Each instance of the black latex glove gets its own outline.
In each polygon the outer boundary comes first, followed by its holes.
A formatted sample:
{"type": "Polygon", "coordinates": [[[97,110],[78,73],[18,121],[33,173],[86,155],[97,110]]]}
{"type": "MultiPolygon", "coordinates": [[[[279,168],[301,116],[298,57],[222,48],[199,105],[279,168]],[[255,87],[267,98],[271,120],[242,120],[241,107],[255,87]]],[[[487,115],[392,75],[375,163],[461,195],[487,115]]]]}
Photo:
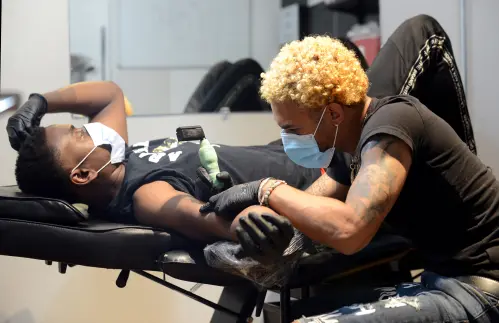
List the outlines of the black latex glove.
{"type": "Polygon", "coordinates": [[[217,194],[226,190],[230,188],[234,185],[232,178],[228,172],[224,171],[221,172],[216,175],[217,180],[223,184],[222,188],[218,188],[214,187],[212,180],[208,173],[204,167],[199,167],[197,170],[197,175],[201,182],[205,184],[210,192],[210,196],[217,194]]]}
{"type": "Polygon", "coordinates": [[[279,261],[294,235],[294,230],[289,220],[284,217],[266,214],[258,214],[251,211],[247,217],[241,217],[239,221],[240,225],[236,228],[236,232],[239,242],[242,246],[243,256],[248,256],[263,264],[274,264],[279,261]]]}
{"type": "Polygon", "coordinates": [[[218,215],[228,219],[232,219],[249,206],[258,204],[258,191],[261,180],[252,182],[236,185],[222,192],[210,197],[209,201],[200,208],[200,213],[214,212],[218,215]]]}
{"type": "Polygon", "coordinates": [[[41,119],[47,112],[47,102],[45,98],[38,94],[32,94],[29,98],[8,120],[6,129],[8,134],[10,144],[12,148],[18,151],[24,141],[34,128],[39,127],[41,119]]]}

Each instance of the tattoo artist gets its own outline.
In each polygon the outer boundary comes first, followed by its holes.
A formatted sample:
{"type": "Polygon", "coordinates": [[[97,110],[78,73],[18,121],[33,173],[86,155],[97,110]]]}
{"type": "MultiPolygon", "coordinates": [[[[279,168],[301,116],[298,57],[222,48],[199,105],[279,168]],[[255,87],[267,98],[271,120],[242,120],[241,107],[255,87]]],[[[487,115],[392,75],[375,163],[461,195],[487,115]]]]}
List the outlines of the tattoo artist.
{"type": "MultiPolygon", "coordinates": [[[[253,204],[260,204],[271,208],[291,222],[293,226],[313,240],[331,247],[344,254],[352,254],[360,250],[370,242],[384,218],[395,202],[401,190],[411,163],[411,147],[401,139],[389,134],[381,133],[372,134],[361,131],[368,118],[368,109],[371,115],[382,107],[386,101],[374,101],[367,96],[368,78],[355,56],[345,49],[341,55],[342,62],[348,71],[327,63],[331,57],[315,57],[299,56],[305,65],[301,70],[288,71],[287,67],[294,66],[288,47],[282,50],[279,57],[275,59],[270,70],[264,76],[261,91],[262,97],[271,104],[274,117],[282,130],[281,135],[285,151],[294,162],[307,168],[327,168],[334,158],[347,160],[343,153],[335,152],[335,148],[354,156],[359,146],[360,171],[351,188],[349,165],[340,169],[335,165],[305,192],[295,189],[278,179],[270,178],[235,186],[213,197],[201,208],[201,212],[214,212],[227,218],[253,204]],[[321,74],[314,75],[315,68],[324,65],[342,83],[328,89],[321,74]],[[317,91],[315,84],[325,84],[322,91],[317,91]],[[301,78],[297,86],[289,86],[301,78]],[[279,61],[285,55],[286,61],[279,61]],[[306,84],[311,78],[314,82],[306,84]]],[[[244,219],[245,224],[242,228],[263,249],[284,244],[271,241],[286,238],[277,234],[280,230],[260,216],[254,214],[252,218],[244,219]],[[273,233],[270,237],[262,228],[273,233]]],[[[387,121],[374,119],[374,125],[387,121]]]]}
{"type": "MultiPolygon", "coordinates": [[[[422,256],[424,272],[415,288],[396,287],[398,300],[407,301],[417,297],[420,307],[403,306],[394,310],[384,302],[391,300],[375,300],[369,305],[374,311],[365,317],[347,307],[319,318],[305,318],[298,322],[334,321],[349,322],[499,322],[498,300],[499,296],[499,183],[493,173],[477,156],[465,102],[458,100],[460,91],[459,76],[453,78],[452,46],[441,26],[431,16],[419,15],[404,22],[386,42],[368,71],[372,84],[368,94],[369,80],[356,57],[337,40],[326,36],[306,37],[283,46],[262,79],[261,96],[271,105],[274,118],[282,130],[281,136],[286,154],[296,163],[309,168],[329,168],[306,192],[295,189],[278,179],[269,178],[232,187],[212,197],[201,208],[202,212],[214,211],[221,216],[229,216],[254,203],[268,206],[286,219],[303,234],[346,255],[354,254],[369,244],[383,222],[412,242],[422,256]],[[416,96],[401,95],[403,87],[416,96]]],[[[255,214],[251,224],[241,228],[251,236],[261,255],[287,240],[280,228],[255,214]]]]}

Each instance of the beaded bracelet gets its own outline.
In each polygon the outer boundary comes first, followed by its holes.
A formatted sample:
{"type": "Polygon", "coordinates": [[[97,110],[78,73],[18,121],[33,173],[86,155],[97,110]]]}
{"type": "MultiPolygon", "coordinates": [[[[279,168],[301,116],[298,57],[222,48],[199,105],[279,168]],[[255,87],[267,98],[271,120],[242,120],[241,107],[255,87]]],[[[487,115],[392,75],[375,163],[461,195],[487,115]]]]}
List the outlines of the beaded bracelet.
{"type": "Polygon", "coordinates": [[[261,181],[261,182],[258,189],[257,196],[258,201],[260,204],[261,205],[263,199],[262,192],[263,187],[266,185],[269,180],[275,180],[274,178],[270,177],[269,177],[265,179],[261,181]]]}
{"type": "Polygon", "coordinates": [[[275,189],[276,188],[282,184],[286,185],[288,184],[284,181],[278,180],[276,181],[275,181],[267,191],[263,194],[262,199],[260,203],[260,205],[267,207],[269,207],[269,198],[271,194],[275,189]]]}

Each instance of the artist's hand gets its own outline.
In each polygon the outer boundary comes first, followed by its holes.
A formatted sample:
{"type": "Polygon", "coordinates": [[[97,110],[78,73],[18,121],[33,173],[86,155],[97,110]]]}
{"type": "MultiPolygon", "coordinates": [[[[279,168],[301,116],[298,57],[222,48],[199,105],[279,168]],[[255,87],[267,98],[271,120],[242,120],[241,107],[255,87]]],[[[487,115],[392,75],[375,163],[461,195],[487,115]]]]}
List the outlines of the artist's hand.
{"type": "Polygon", "coordinates": [[[250,212],[247,217],[242,217],[238,220],[240,225],[236,228],[236,232],[239,242],[242,247],[243,255],[248,256],[263,264],[272,264],[279,261],[294,235],[294,230],[289,220],[284,217],[280,216],[250,212]]]}
{"type": "Polygon", "coordinates": [[[197,170],[197,175],[201,182],[206,185],[211,196],[217,194],[226,190],[230,188],[234,185],[232,178],[228,172],[224,171],[221,172],[216,175],[217,180],[223,184],[221,188],[216,188],[208,173],[204,167],[199,167],[197,170]]]}
{"type": "Polygon", "coordinates": [[[18,151],[26,138],[32,132],[33,128],[39,127],[41,119],[47,111],[47,102],[45,98],[38,94],[31,94],[27,102],[22,105],[8,120],[6,129],[8,134],[10,144],[12,148],[18,151]]]}
{"type": "Polygon", "coordinates": [[[258,204],[258,191],[261,181],[261,180],[252,182],[236,185],[220,193],[210,197],[209,201],[200,208],[200,213],[214,212],[218,215],[228,219],[232,219],[249,206],[258,204]]]}

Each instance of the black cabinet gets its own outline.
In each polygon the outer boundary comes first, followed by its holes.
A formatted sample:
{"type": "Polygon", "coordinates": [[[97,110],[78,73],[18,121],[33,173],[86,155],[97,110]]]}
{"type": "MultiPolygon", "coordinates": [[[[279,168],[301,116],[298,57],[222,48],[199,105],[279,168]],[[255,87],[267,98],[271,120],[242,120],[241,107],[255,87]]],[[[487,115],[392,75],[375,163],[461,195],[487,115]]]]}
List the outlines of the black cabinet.
{"type": "Polygon", "coordinates": [[[344,37],[354,24],[372,20],[379,21],[379,0],[325,0],[320,4],[310,7],[307,6],[307,0],[282,0],[281,5],[284,7],[289,5],[298,3],[302,8],[302,14],[300,14],[300,20],[302,36],[313,34],[326,34],[335,37],[344,37]]]}

